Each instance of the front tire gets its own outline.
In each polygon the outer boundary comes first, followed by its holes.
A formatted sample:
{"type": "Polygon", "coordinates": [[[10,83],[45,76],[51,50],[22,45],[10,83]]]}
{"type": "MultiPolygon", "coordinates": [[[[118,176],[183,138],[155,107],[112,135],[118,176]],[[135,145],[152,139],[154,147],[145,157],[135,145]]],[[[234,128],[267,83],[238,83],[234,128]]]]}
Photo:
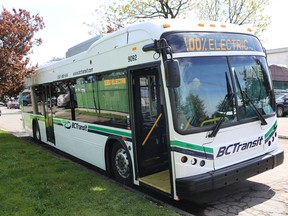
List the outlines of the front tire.
{"type": "Polygon", "coordinates": [[[127,153],[126,149],[119,143],[116,143],[113,147],[112,152],[112,156],[111,161],[113,173],[117,181],[126,185],[130,185],[132,182],[131,162],[130,156],[128,151],[127,153]]]}

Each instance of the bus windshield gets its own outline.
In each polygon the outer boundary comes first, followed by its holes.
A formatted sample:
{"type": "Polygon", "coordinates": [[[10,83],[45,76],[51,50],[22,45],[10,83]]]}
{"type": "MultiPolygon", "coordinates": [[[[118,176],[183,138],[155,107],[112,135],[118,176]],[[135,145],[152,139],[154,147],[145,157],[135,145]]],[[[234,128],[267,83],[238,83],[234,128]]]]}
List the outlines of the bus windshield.
{"type": "Polygon", "coordinates": [[[259,115],[264,116],[274,113],[274,98],[268,70],[265,57],[261,56],[242,55],[240,56],[223,56],[201,57],[187,57],[178,59],[180,68],[181,78],[181,83],[179,87],[175,88],[170,91],[172,95],[172,104],[174,112],[175,128],[179,133],[189,133],[205,129],[210,130],[221,118],[224,124],[248,120],[255,118],[259,119],[259,115]],[[228,101],[227,98],[228,94],[232,95],[228,101]]]}

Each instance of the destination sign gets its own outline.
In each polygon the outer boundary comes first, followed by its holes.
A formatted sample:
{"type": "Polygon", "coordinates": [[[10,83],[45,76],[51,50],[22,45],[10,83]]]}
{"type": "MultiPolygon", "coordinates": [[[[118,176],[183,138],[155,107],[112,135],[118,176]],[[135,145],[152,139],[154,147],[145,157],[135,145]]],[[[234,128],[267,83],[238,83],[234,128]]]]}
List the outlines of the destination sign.
{"type": "Polygon", "coordinates": [[[168,35],[165,37],[169,45],[171,46],[174,53],[181,52],[205,52],[226,51],[257,51],[264,52],[261,45],[257,38],[249,35],[234,34],[220,33],[174,33],[168,35]]]}
{"type": "Polygon", "coordinates": [[[110,79],[104,80],[104,86],[119,85],[126,85],[126,78],[118,78],[116,79],[110,79]]]}

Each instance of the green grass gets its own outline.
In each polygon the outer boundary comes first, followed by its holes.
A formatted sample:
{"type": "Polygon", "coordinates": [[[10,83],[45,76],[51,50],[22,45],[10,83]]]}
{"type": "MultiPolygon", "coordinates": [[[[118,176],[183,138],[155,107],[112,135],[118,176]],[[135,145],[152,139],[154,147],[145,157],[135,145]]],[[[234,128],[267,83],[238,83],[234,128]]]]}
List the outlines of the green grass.
{"type": "Polygon", "coordinates": [[[157,205],[147,200],[140,195],[132,192],[110,181],[104,180],[106,178],[94,172],[90,171],[66,159],[58,158],[39,146],[36,146],[2,131],[0,131],[0,216],[9,215],[30,215],[28,216],[39,215],[80,216],[103,215],[111,216],[116,215],[150,215],[179,215],[171,209],[157,205]]]}

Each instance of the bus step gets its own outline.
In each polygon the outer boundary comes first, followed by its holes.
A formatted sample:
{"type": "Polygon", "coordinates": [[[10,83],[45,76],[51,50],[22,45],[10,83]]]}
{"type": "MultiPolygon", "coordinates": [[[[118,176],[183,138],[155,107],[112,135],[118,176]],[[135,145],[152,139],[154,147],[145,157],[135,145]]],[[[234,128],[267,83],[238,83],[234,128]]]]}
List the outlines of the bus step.
{"type": "Polygon", "coordinates": [[[157,189],[166,193],[171,193],[170,180],[169,170],[165,170],[154,174],[139,178],[139,181],[147,185],[157,189]]]}

